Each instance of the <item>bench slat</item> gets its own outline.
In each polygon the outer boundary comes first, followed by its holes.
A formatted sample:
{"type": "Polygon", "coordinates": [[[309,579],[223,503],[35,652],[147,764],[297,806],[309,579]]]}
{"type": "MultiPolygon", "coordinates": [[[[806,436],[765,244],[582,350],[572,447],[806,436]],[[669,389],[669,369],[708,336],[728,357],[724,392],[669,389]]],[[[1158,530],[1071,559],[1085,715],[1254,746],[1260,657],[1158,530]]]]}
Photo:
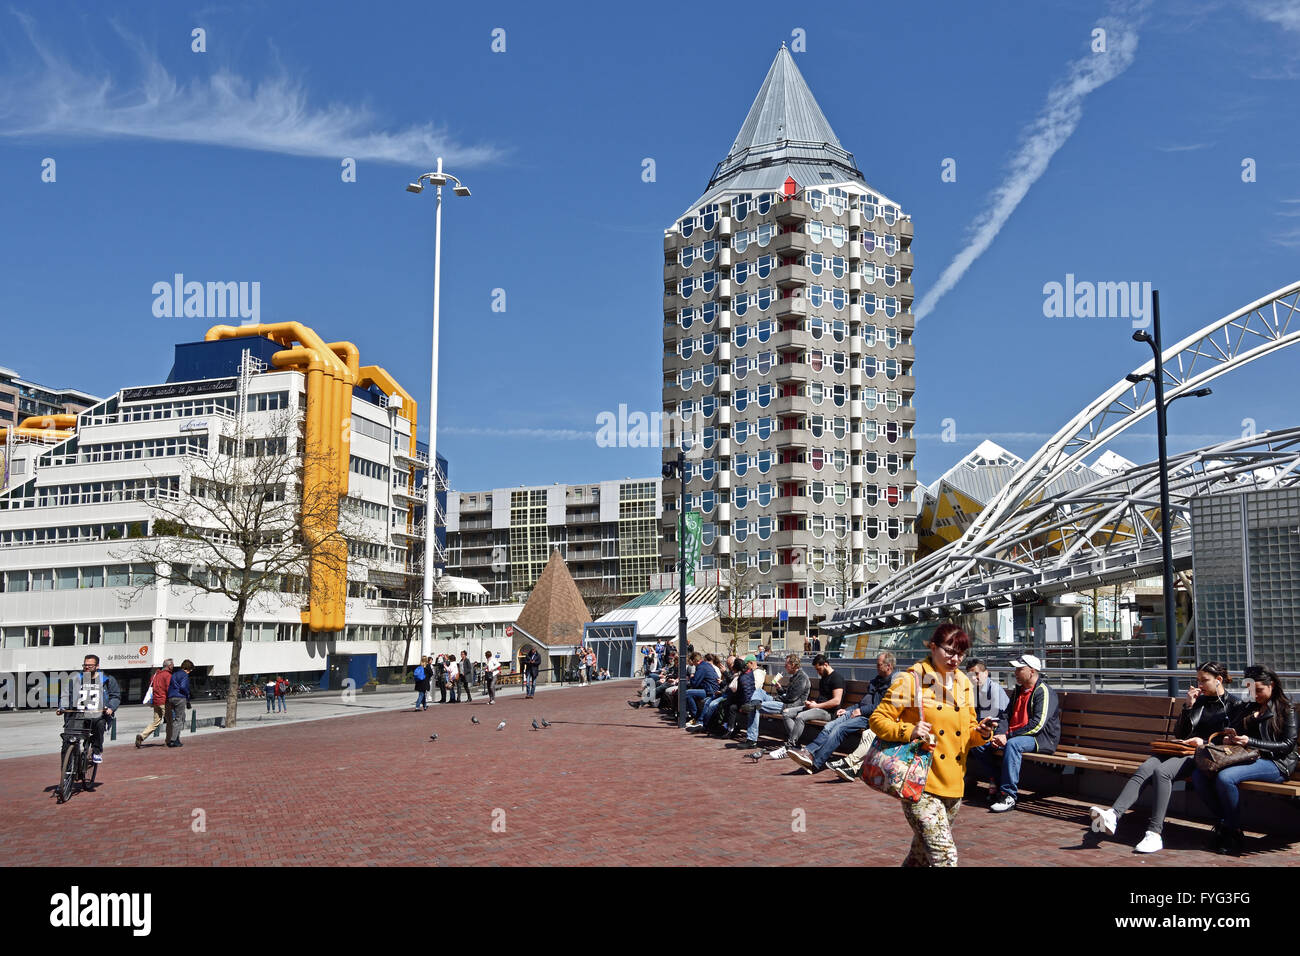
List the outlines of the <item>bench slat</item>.
{"type": "Polygon", "coordinates": [[[1140,697],[1116,694],[1092,694],[1080,692],[1063,692],[1061,696],[1061,710],[1095,714],[1140,715],[1147,716],[1167,716],[1176,715],[1180,703],[1177,699],[1165,697],[1160,698],[1140,697]]]}

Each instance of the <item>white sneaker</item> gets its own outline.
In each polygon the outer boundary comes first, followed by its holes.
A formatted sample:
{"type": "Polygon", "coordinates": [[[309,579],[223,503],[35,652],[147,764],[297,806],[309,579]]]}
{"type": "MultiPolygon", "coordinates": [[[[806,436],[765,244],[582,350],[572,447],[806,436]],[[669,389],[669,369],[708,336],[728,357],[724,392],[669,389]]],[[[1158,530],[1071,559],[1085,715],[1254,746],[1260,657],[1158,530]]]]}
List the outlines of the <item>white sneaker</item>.
{"type": "Polygon", "coordinates": [[[1157,852],[1163,849],[1163,843],[1161,834],[1151,831],[1147,831],[1142,839],[1135,848],[1135,852],[1140,853],[1152,853],[1157,852]]]}
{"type": "Polygon", "coordinates": [[[1016,805],[1016,798],[1009,796],[1003,796],[1001,799],[994,803],[989,808],[991,812],[998,813],[1006,812],[1012,810],[1016,805]]]}
{"type": "Polygon", "coordinates": [[[97,752],[93,752],[91,758],[92,762],[96,764],[101,764],[103,761],[102,753],[97,752]]]}
{"type": "Polygon", "coordinates": [[[784,759],[787,753],[787,748],[783,745],[767,754],[768,758],[773,760],[784,759]]]}
{"type": "MultiPolygon", "coordinates": [[[[1094,806],[1090,808],[1091,821],[1090,828],[1093,832],[1103,833],[1107,835],[1114,835],[1117,827],[1117,817],[1113,809],[1094,806]]],[[[1156,849],[1161,848],[1157,845],[1156,849]]]]}
{"type": "Polygon", "coordinates": [[[685,724],[685,729],[691,730],[699,728],[701,725],[697,721],[692,719],[685,724]]]}

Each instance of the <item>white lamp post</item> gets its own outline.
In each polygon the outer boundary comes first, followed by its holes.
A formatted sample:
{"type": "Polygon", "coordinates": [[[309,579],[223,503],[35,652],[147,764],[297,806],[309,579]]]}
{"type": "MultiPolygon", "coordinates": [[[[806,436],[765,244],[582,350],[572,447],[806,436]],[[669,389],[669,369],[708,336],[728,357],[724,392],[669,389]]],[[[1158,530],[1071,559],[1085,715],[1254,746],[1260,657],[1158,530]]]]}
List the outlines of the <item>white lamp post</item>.
{"type": "Polygon", "coordinates": [[[430,655],[432,648],[432,617],[434,570],[437,555],[436,532],[437,502],[436,498],[437,482],[436,447],[439,329],[442,189],[449,179],[454,183],[453,191],[457,196],[468,197],[471,192],[457,178],[443,171],[442,158],[438,157],[436,170],[422,175],[406,187],[408,192],[420,194],[426,183],[436,186],[435,231],[435,262],[430,396],[428,420],[429,433],[428,450],[429,463],[426,471],[425,546],[423,580],[421,655],[430,655]]]}

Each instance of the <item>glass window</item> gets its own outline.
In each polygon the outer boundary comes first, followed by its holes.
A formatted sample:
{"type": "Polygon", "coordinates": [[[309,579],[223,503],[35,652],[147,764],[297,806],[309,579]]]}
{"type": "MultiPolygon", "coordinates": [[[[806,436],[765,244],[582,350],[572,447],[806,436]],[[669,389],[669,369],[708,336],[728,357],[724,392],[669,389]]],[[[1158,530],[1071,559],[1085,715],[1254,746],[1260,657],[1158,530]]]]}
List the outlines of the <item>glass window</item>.
{"type": "Polygon", "coordinates": [[[105,583],[104,574],[104,568],[99,566],[81,568],[81,588],[103,588],[105,583]]]}
{"type": "Polygon", "coordinates": [[[78,585],[79,569],[75,568],[61,568],[55,569],[55,590],[70,590],[77,589],[78,585]]]}

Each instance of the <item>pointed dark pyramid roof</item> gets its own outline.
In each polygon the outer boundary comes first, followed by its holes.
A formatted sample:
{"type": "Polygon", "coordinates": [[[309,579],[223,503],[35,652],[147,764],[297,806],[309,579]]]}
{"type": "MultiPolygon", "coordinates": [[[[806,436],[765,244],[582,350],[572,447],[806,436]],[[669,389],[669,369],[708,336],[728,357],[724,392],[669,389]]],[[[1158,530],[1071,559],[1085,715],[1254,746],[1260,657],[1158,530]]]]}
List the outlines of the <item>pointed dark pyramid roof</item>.
{"type": "Polygon", "coordinates": [[[727,156],[716,168],[701,204],[725,189],[746,189],[779,191],[786,178],[791,177],[802,187],[848,180],[865,181],[851,154],[843,148],[786,47],[782,44],[727,156]]]}
{"type": "Polygon", "coordinates": [[[554,550],[517,621],[518,626],[537,642],[546,645],[576,645],[582,642],[584,625],[592,621],[584,601],[559,551],[554,550]]]}

